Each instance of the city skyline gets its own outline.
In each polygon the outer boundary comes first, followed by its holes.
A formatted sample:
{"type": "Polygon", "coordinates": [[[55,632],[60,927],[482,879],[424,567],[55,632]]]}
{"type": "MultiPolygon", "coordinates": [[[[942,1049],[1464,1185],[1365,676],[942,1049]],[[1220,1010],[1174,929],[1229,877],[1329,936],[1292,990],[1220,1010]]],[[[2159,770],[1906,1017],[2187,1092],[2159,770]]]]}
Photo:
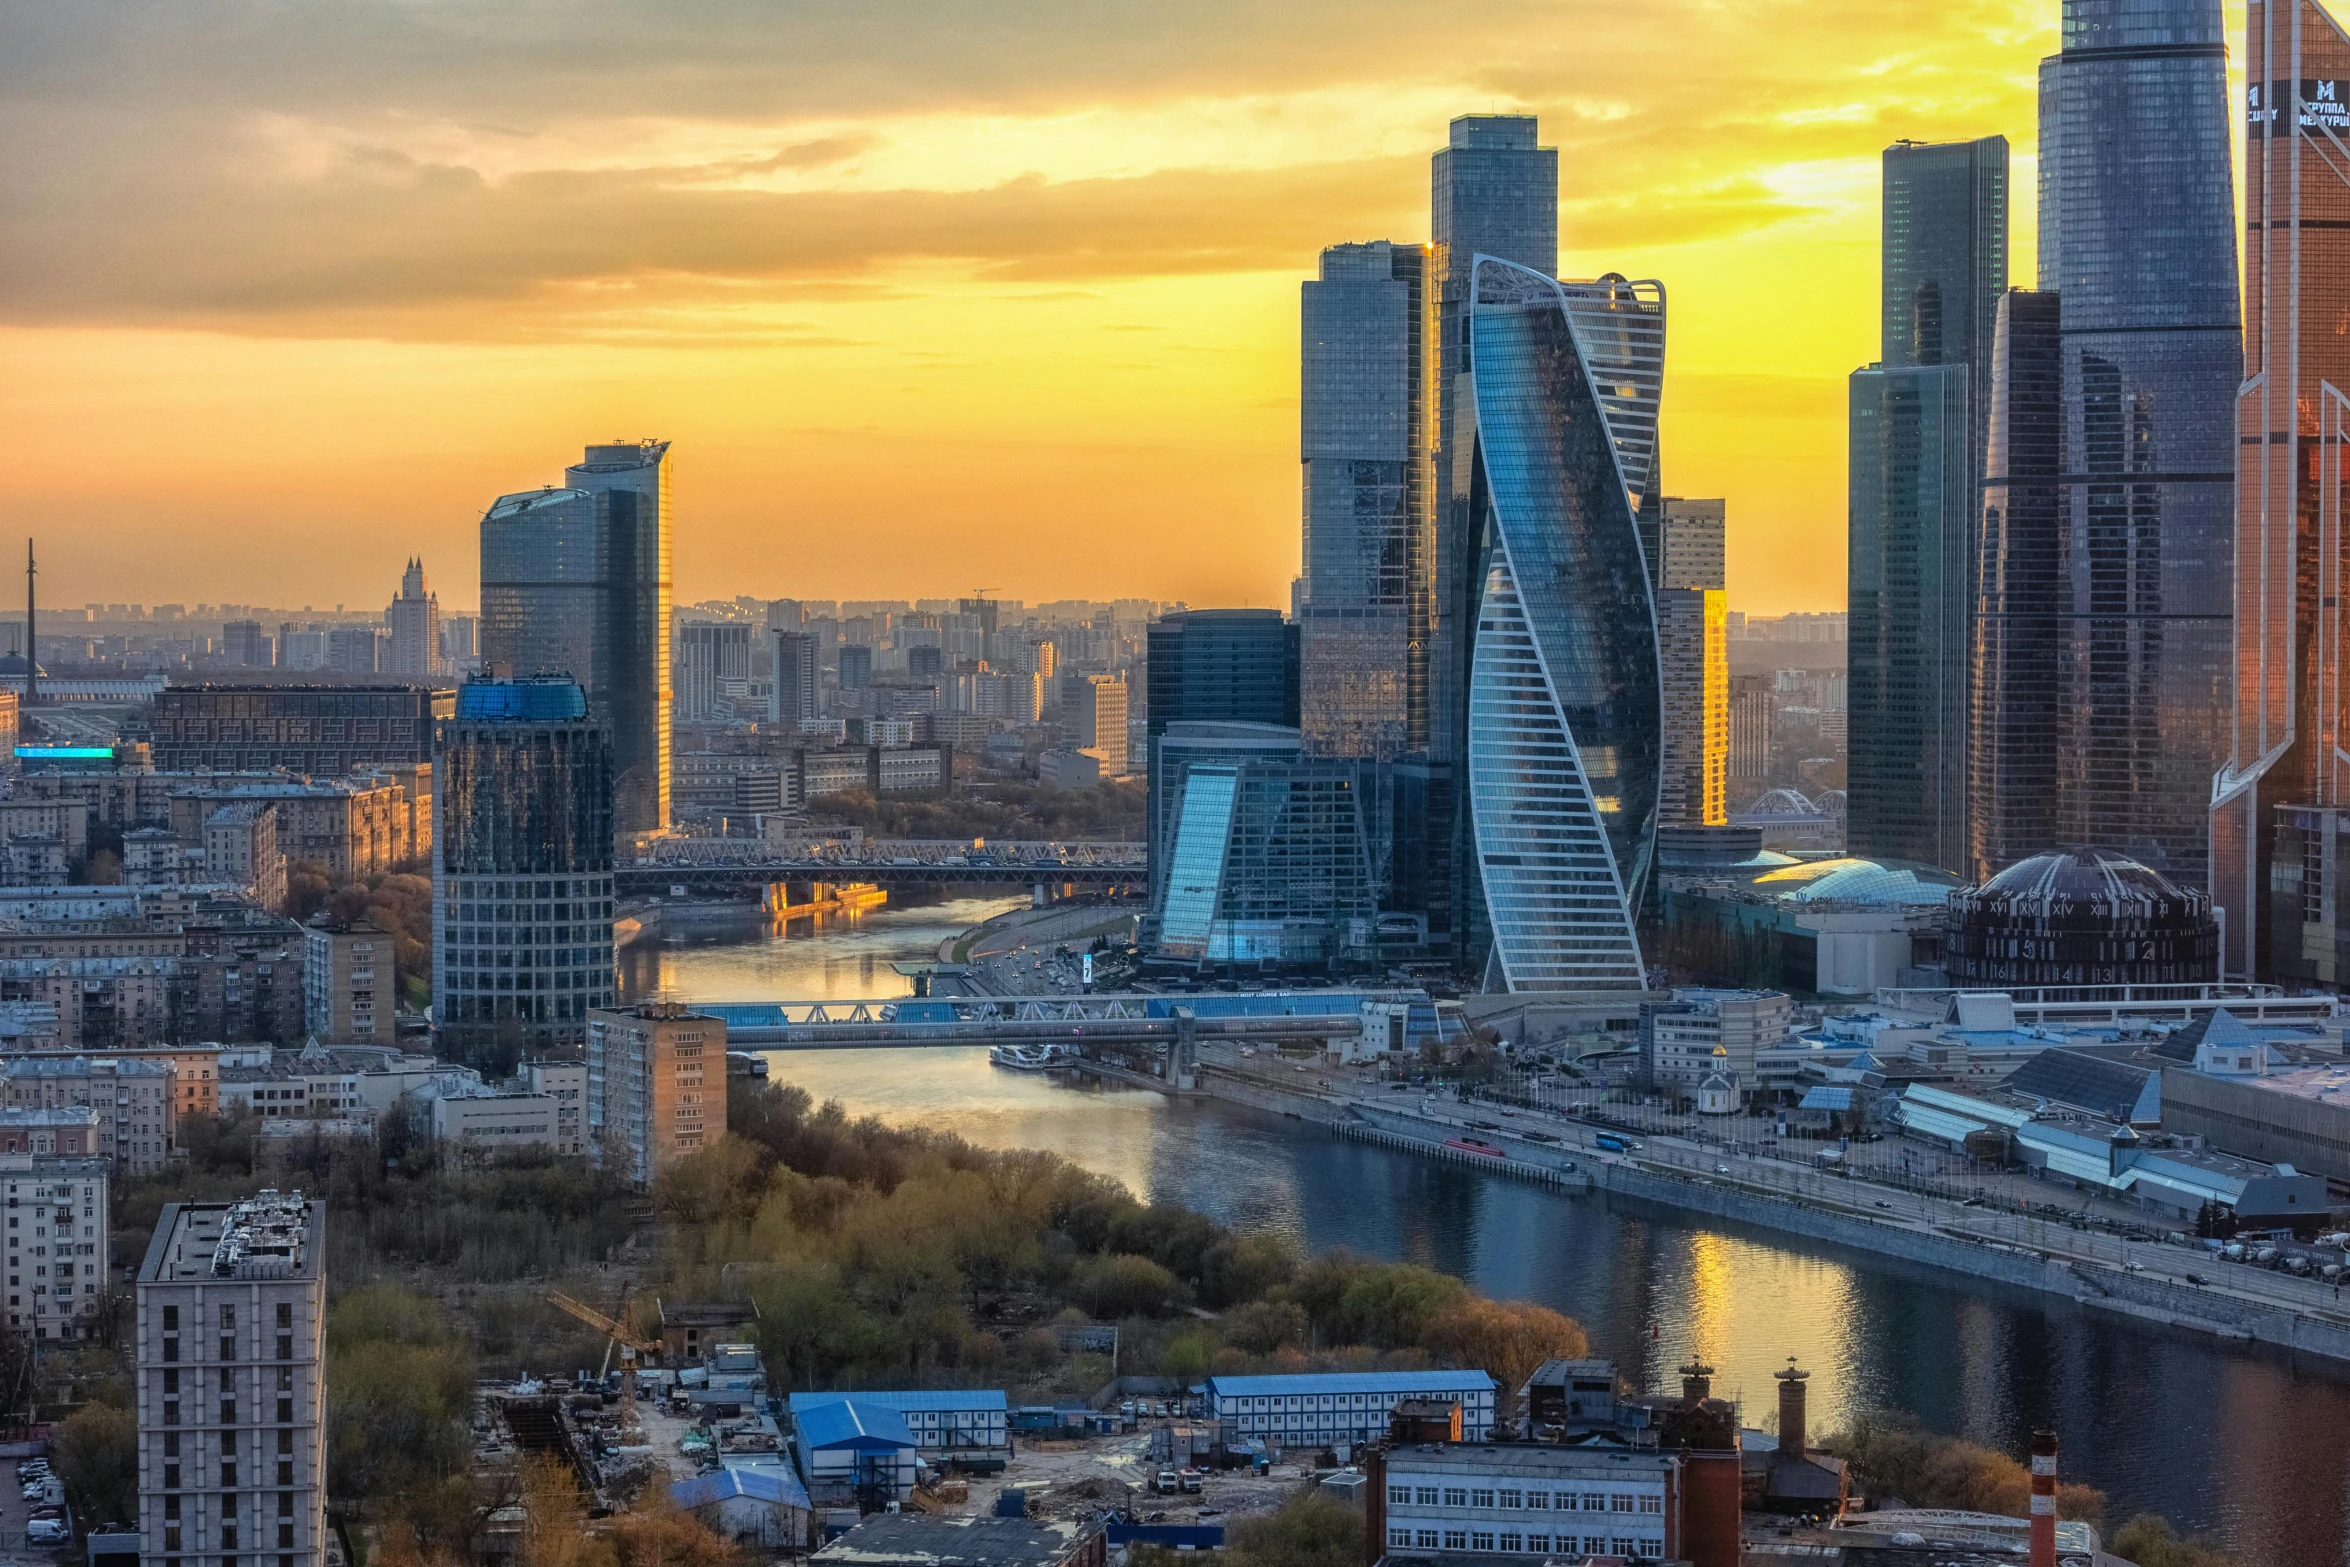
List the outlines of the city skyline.
{"type": "Polygon", "coordinates": [[[865,83],[853,99],[779,61],[778,42],[665,22],[679,59],[724,58],[731,90],[689,103],[649,78],[594,120],[549,86],[599,62],[565,57],[521,68],[529,30],[485,46],[377,17],[248,38],[247,53],[174,56],[176,151],[129,131],[76,141],[81,89],[51,58],[114,59],[113,81],[156,67],[131,44],[63,37],[17,63],[0,105],[50,157],[11,176],[49,244],[8,258],[11,352],[43,394],[16,393],[10,417],[42,455],[8,479],[11,499],[74,529],[79,547],[54,567],[56,600],[236,597],[200,526],[166,528],[150,498],[170,485],[173,521],[236,526],[284,601],[363,602],[422,552],[450,604],[471,599],[464,544],[484,497],[539,481],[533,452],[630,429],[676,439],[689,530],[678,538],[679,591],[862,595],[906,558],[938,576],[906,591],[1123,594],[1277,606],[1296,568],[1294,290],[1330,242],[1428,240],[1423,161],[1459,111],[1539,113],[1561,155],[1561,271],[1664,277],[1676,292],[1675,404],[1664,416],[1675,492],[1728,495],[1743,522],[1731,546],[1732,604],[1756,613],[1833,608],[1841,587],[1811,566],[1835,550],[1843,447],[1836,382],[1872,338],[1876,156],[1892,139],[2008,134],[2027,178],[2032,66],[2054,43],[2053,7],[2021,4],[1898,18],[1857,10],[1824,52],[1753,19],[1717,16],[1718,65],[1676,50],[1672,16],[1602,26],[1527,56],[1527,19],[1503,13],[1445,31],[1403,17],[1374,45],[1268,17],[1219,20],[1189,57],[1110,46],[1080,25],[1053,44],[1106,56],[1062,85],[1028,80],[1035,36],[941,27],[924,38],[963,36],[976,85],[940,87],[923,61],[895,82],[864,38],[791,38],[815,71],[865,83]],[[91,165],[130,154],[202,191],[229,180],[252,235],[306,217],[309,244],[270,260],[177,196],[146,206],[153,248],[126,247],[76,187],[106,184],[91,165]],[[368,46],[397,46],[408,65],[312,100],[309,79],[346,81],[368,46]],[[594,205],[594,243],[566,259],[537,237],[594,205]],[[375,561],[350,535],[397,537],[375,561]],[[1086,547],[1114,519],[1124,548],[1086,547]]]}

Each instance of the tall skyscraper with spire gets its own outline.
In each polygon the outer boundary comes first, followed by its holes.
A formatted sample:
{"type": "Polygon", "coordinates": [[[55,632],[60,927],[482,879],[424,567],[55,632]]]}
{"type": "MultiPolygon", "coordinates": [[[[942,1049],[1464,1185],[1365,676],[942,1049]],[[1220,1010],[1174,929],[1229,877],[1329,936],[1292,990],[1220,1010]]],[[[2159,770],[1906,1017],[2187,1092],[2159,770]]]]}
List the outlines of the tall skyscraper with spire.
{"type": "Polygon", "coordinates": [[[2340,327],[2350,303],[2350,167],[2340,150],[2350,131],[2350,39],[2316,0],[2252,0],[2247,12],[2246,257],[2234,563],[2235,673],[2230,750],[2214,784],[2211,836],[2215,901],[2223,912],[2223,968],[2227,975],[2338,986],[2350,967],[2341,857],[2350,849],[2350,745],[2346,747],[2342,594],[2346,443],[2350,443],[2350,344],[2340,327]]]}
{"type": "Polygon", "coordinates": [[[1484,593],[1482,518],[1473,515],[1470,455],[1475,439],[1475,399],[1471,384],[1472,267],[1481,254],[1555,278],[1558,254],[1556,149],[1540,146],[1537,118],[1524,115],[1469,115],[1451,121],[1447,144],[1433,156],[1431,212],[1437,299],[1436,555],[1428,645],[1430,708],[1425,848],[1433,862],[1423,883],[1432,935],[1440,936],[1461,960],[1478,965],[1489,938],[1467,803],[1466,755],[1469,728],[1471,667],[1479,608],[1484,593]]]}
{"type": "Polygon", "coordinates": [[[399,594],[388,606],[385,619],[390,635],[389,664],[384,672],[412,678],[428,678],[441,674],[445,668],[440,653],[440,611],[436,595],[428,590],[420,558],[412,558],[404,573],[399,594]]]}

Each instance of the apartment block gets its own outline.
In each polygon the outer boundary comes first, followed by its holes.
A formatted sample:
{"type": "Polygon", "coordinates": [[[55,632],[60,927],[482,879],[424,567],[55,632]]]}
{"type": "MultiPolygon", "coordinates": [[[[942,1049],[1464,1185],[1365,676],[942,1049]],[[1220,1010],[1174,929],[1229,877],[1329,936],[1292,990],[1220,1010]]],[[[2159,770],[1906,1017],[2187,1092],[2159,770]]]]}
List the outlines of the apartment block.
{"type": "Polygon", "coordinates": [[[0,1181],[6,1185],[8,1322],[12,1330],[45,1340],[77,1339],[105,1284],[109,1250],[109,1165],[102,1159],[45,1156],[13,1150],[0,1154],[0,1181]]]}
{"type": "Polygon", "coordinates": [[[719,1018],[697,1014],[675,1002],[649,1002],[626,1008],[589,1010],[586,1060],[589,1139],[599,1163],[647,1186],[666,1166],[705,1147],[723,1134],[726,1126],[726,1024],[719,1018]]]}
{"type": "Polygon", "coordinates": [[[321,1567],[325,1552],[323,1381],[324,1206],[294,1193],[267,1189],[236,1203],[169,1204],[163,1210],[137,1282],[137,1358],[141,1559],[161,1567],[207,1567],[250,1559],[257,1567],[321,1567]]]}
{"type": "Polygon", "coordinates": [[[392,934],[366,916],[344,922],[322,912],[305,927],[306,957],[303,972],[306,1038],[330,1045],[386,1045],[392,1041],[398,979],[392,934]]]}

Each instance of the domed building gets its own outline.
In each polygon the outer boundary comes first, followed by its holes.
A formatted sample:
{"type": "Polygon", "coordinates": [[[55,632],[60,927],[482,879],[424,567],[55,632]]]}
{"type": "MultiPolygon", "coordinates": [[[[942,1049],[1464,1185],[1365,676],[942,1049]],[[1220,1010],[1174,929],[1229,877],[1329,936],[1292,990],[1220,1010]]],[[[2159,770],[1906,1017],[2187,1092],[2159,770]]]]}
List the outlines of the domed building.
{"type": "Polygon", "coordinates": [[[1986,882],[1951,894],[1944,964],[1952,985],[1968,987],[2200,984],[2217,978],[2218,930],[2208,899],[2201,891],[2180,888],[2159,872],[2119,851],[2086,846],[2045,851],[2012,865],[1986,882]]]}

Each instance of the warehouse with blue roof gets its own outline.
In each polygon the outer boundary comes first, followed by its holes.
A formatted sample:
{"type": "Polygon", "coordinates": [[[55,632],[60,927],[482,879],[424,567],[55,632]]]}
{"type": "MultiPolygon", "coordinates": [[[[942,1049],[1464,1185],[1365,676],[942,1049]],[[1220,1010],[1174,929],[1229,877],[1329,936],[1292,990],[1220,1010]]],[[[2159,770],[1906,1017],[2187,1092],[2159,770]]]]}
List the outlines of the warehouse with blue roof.
{"type": "Polygon", "coordinates": [[[794,1392],[788,1404],[794,1417],[826,1404],[852,1401],[894,1411],[903,1417],[918,1449],[955,1456],[1000,1457],[1009,1454],[1007,1397],[1002,1390],[942,1390],[869,1392],[794,1392]]]}
{"type": "Polygon", "coordinates": [[[770,1549],[802,1549],[809,1542],[811,1510],[808,1494],[796,1475],[778,1464],[756,1467],[722,1468],[670,1486],[670,1499],[679,1510],[692,1513],[723,1539],[770,1549]]]}
{"type": "Polygon", "coordinates": [[[917,1443],[900,1413],[854,1395],[793,1411],[793,1446],[808,1493],[818,1507],[855,1506],[870,1511],[910,1498],[917,1476],[917,1443]]]}
{"type": "Polygon", "coordinates": [[[1228,1442],[1257,1437],[1285,1449],[1377,1441],[1388,1436],[1391,1410],[1402,1399],[1432,1399],[1461,1405],[1461,1439],[1473,1442],[1489,1440],[1494,1422],[1496,1383],[1481,1369],[1448,1370],[1210,1377],[1205,1383],[1206,1415],[1228,1423],[1228,1442]]]}

